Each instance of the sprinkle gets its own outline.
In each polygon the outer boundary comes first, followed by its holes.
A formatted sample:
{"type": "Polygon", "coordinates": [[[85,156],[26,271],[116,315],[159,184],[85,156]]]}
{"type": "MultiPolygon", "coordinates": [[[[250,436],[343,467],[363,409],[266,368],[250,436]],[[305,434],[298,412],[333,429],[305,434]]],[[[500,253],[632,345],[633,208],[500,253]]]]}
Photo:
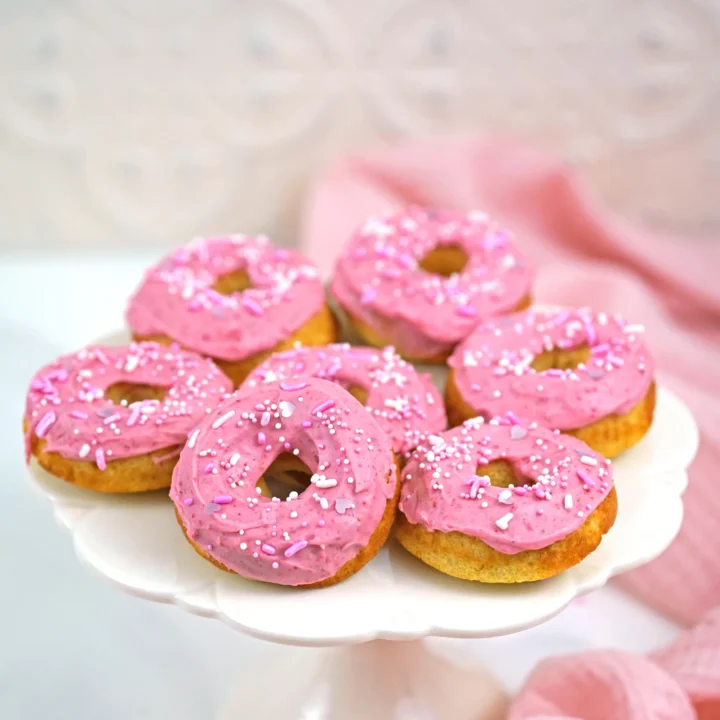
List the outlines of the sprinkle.
{"type": "Polygon", "coordinates": [[[498,501],[503,504],[513,504],[513,492],[509,489],[505,489],[500,492],[498,497],[498,501]]]}
{"type": "Polygon", "coordinates": [[[76,419],[85,420],[88,418],[88,414],[78,410],[73,410],[70,414],[70,416],[76,419]]]}
{"type": "Polygon", "coordinates": [[[329,508],[329,504],[328,501],[325,497],[321,497],[319,503],[320,501],[320,505],[323,510],[327,510],[329,508]]]}
{"type": "Polygon", "coordinates": [[[239,461],[241,456],[240,453],[235,452],[231,457],[229,462],[231,466],[235,466],[239,461]]]}
{"type": "Polygon", "coordinates": [[[597,380],[601,379],[604,375],[604,373],[601,369],[592,367],[588,369],[588,374],[591,379],[597,380]]]}
{"type": "Polygon", "coordinates": [[[280,413],[283,418],[288,418],[292,416],[297,406],[287,401],[281,401],[278,405],[280,413]]]}
{"type": "Polygon", "coordinates": [[[565,322],[569,318],[570,314],[570,310],[563,310],[556,315],[554,321],[554,325],[558,326],[565,322]]]}
{"type": "Polygon", "coordinates": [[[204,469],[204,474],[210,474],[214,468],[214,464],[211,460],[210,462],[208,462],[204,469]]]}
{"type": "Polygon", "coordinates": [[[271,416],[270,412],[266,411],[261,415],[260,425],[263,427],[267,426],[270,422],[271,418],[271,416]]]}
{"type": "Polygon", "coordinates": [[[597,333],[593,325],[586,319],[583,323],[589,345],[593,346],[597,341],[597,333]]]}
{"type": "Polygon", "coordinates": [[[184,500],[184,504],[187,506],[193,505],[194,501],[195,500],[191,497],[189,497],[184,500]]]}
{"type": "Polygon", "coordinates": [[[574,504],[573,499],[571,494],[566,494],[564,498],[564,506],[566,510],[568,510],[572,509],[574,504]]]}
{"type": "Polygon", "coordinates": [[[106,418],[103,422],[104,422],[104,425],[108,425],[115,422],[116,421],[122,417],[119,413],[114,413],[106,418]]]}
{"type": "Polygon", "coordinates": [[[367,287],[363,290],[360,301],[362,305],[366,305],[372,302],[376,298],[377,294],[376,290],[371,287],[367,287]]]}
{"type": "Polygon", "coordinates": [[[515,414],[515,413],[511,411],[507,411],[506,416],[508,420],[511,424],[516,425],[520,424],[520,420],[519,419],[515,414]]]}
{"type": "Polygon", "coordinates": [[[597,356],[606,354],[610,350],[610,346],[608,343],[605,343],[594,346],[591,350],[591,356],[597,356]]]}
{"type": "Polygon", "coordinates": [[[353,503],[350,499],[344,498],[337,498],[335,501],[335,509],[338,514],[345,514],[346,510],[353,507],[353,503]]]}
{"type": "Polygon", "coordinates": [[[304,420],[301,424],[302,427],[308,429],[306,428],[310,428],[312,426],[312,422],[308,420],[304,420]]]}
{"type": "Polygon", "coordinates": [[[596,466],[598,463],[597,459],[593,457],[587,455],[583,455],[580,457],[580,461],[584,464],[592,466],[596,466]]]}
{"type": "Polygon", "coordinates": [[[222,508],[222,506],[214,502],[210,502],[205,505],[204,512],[205,515],[209,515],[222,508]]]}
{"type": "Polygon", "coordinates": [[[197,440],[199,434],[199,430],[197,429],[191,433],[188,443],[188,448],[192,448],[194,447],[197,440]]]}
{"type": "Polygon", "coordinates": [[[317,405],[311,412],[311,414],[318,415],[327,410],[331,408],[335,405],[334,401],[329,399],[317,405]]]}
{"type": "Polygon", "coordinates": [[[46,389],[46,381],[38,379],[34,379],[30,386],[32,390],[39,391],[46,389]]]}
{"type": "Polygon", "coordinates": [[[510,438],[514,440],[518,440],[522,439],[526,437],[528,433],[527,429],[519,425],[512,425],[510,428],[510,438]]]}
{"type": "Polygon", "coordinates": [[[561,369],[553,368],[544,371],[544,375],[552,377],[564,377],[566,372],[561,369]]]}
{"type": "Polygon", "coordinates": [[[105,470],[107,466],[103,450],[100,448],[98,448],[95,453],[95,457],[97,466],[101,471],[105,470]]]}
{"type": "Polygon", "coordinates": [[[496,526],[502,530],[508,530],[509,522],[513,519],[514,515],[513,513],[507,513],[496,521],[496,526]]]}
{"type": "Polygon", "coordinates": [[[333,478],[328,478],[323,475],[314,474],[311,478],[311,483],[315,484],[315,486],[321,489],[325,489],[333,487],[337,485],[337,480],[333,478]]]}
{"type": "Polygon", "coordinates": [[[266,441],[266,436],[264,432],[260,431],[257,436],[257,441],[258,445],[264,445],[266,441]]]}
{"type": "Polygon", "coordinates": [[[220,505],[227,504],[231,503],[233,499],[230,495],[217,495],[213,500],[213,502],[220,505]]]}
{"type": "Polygon", "coordinates": [[[230,410],[214,421],[212,425],[212,429],[218,429],[223,425],[235,415],[235,410],[230,410]]]}
{"type": "Polygon", "coordinates": [[[304,381],[297,382],[293,383],[284,381],[280,383],[280,388],[285,391],[292,392],[301,390],[307,387],[308,383],[304,381]]]}
{"type": "Polygon", "coordinates": [[[636,334],[644,333],[646,328],[641,324],[633,324],[627,325],[622,329],[624,334],[636,334]]]}
{"type": "Polygon", "coordinates": [[[35,430],[37,437],[40,438],[44,437],[47,432],[50,428],[56,421],[56,416],[55,412],[51,410],[46,413],[36,425],[35,430]]]}
{"type": "Polygon", "coordinates": [[[83,444],[79,452],[79,457],[81,458],[85,458],[89,453],[91,448],[90,447],[86,442],[85,444],[83,444]]]}
{"type": "MultiPolygon", "coordinates": [[[[126,423],[127,426],[130,427],[134,426],[137,422],[139,418],[141,413],[142,403],[136,403],[138,404],[133,404],[130,415],[126,423]]],[[[192,447],[192,445],[189,446],[192,447]]]]}
{"type": "Polygon", "coordinates": [[[263,316],[264,312],[262,307],[256,300],[251,297],[245,295],[242,300],[242,304],[249,313],[257,317],[263,316]]]}
{"type": "Polygon", "coordinates": [[[589,487],[595,487],[595,482],[588,472],[583,469],[577,469],[576,473],[580,480],[589,487]]]}
{"type": "Polygon", "coordinates": [[[477,312],[474,307],[467,305],[461,305],[455,307],[455,314],[456,314],[462,317],[466,317],[470,318],[473,317],[477,317],[477,312]]]}
{"type": "Polygon", "coordinates": [[[302,539],[297,541],[285,550],[284,555],[287,559],[293,556],[308,545],[307,541],[304,539],[302,539]]]}

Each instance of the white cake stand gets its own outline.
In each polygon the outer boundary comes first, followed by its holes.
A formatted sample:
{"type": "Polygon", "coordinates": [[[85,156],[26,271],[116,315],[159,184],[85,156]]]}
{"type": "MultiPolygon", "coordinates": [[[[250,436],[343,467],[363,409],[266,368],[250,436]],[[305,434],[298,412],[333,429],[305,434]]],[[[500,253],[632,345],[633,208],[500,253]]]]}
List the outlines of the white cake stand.
{"type": "Polygon", "coordinates": [[[312,646],[318,650],[280,648],[254,671],[247,671],[217,715],[218,719],[289,720],[391,720],[475,720],[488,703],[488,684],[467,659],[460,665],[430,653],[421,640],[426,637],[483,638],[516,632],[543,622],[560,612],[576,597],[601,587],[614,575],[651,561],[669,545],[680,528],[683,512],[681,497],[687,482],[686,470],[696,451],[699,437],[691,413],[675,395],[660,387],[654,425],[644,440],[614,463],[619,505],[617,521],[596,551],[571,570],[547,581],[504,587],[458,581],[426,567],[391,541],[363,571],[335,587],[306,591],[247,581],[214,568],[192,550],[178,527],[168,495],[159,492],[135,497],[102,495],[80,490],[47,474],[34,461],[29,470],[33,482],[52,501],[55,518],[70,532],[79,560],[124,591],[150,600],[175,604],[188,612],[215,618],[247,634],[283,645],[312,646]]]}

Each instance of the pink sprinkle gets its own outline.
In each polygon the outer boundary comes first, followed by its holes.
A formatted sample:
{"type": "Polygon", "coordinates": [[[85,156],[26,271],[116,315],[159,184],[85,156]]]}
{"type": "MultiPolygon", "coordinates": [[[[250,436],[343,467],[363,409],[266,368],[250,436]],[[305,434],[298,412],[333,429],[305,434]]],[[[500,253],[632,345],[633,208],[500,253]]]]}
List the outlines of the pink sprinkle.
{"type": "Polygon", "coordinates": [[[292,383],[284,381],[280,383],[280,388],[285,391],[292,392],[301,390],[307,387],[308,383],[304,381],[292,383]]]}
{"type": "Polygon", "coordinates": [[[104,425],[108,425],[115,422],[116,421],[122,417],[119,413],[114,413],[105,419],[103,422],[104,425]]]}
{"type": "Polygon", "coordinates": [[[591,350],[591,355],[596,356],[606,354],[610,349],[610,344],[605,343],[594,346],[591,350]]]}
{"type": "Polygon", "coordinates": [[[555,316],[554,321],[554,325],[558,326],[565,322],[570,316],[570,310],[563,310],[555,316]]]}
{"type": "Polygon", "coordinates": [[[535,489],[535,494],[538,499],[544,499],[545,497],[545,491],[543,487],[538,485],[535,489]]]}
{"type": "Polygon", "coordinates": [[[188,309],[192,312],[196,312],[200,310],[202,306],[201,305],[201,304],[197,298],[192,298],[188,303],[188,309]]]}
{"type": "Polygon", "coordinates": [[[462,317],[477,317],[477,312],[474,307],[466,305],[462,305],[460,306],[456,306],[454,313],[462,317]]]}
{"type": "Polygon", "coordinates": [[[56,421],[56,416],[55,412],[51,410],[46,413],[37,424],[35,430],[37,437],[40,438],[44,437],[47,432],[50,428],[56,421]]]}
{"type": "Polygon", "coordinates": [[[56,381],[65,382],[68,378],[68,373],[65,369],[61,368],[54,371],[48,375],[48,379],[52,381],[56,381]]]}
{"type": "Polygon", "coordinates": [[[367,287],[363,290],[360,301],[362,305],[366,305],[372,302],[376,298],[377,294],[376,290],[371,287],[367,287]]]}
{"type": "Polygon", "coordinates": [[[95,457],[97,466],[101,471],[105,470],[107,466],[103,450],[99,448],[95,453],[95,457]]]}
{"type": "Polygon", "coordinates": [[[333,407],[336,403],[332,400],[326,400],[315,407],[311,412],[311,414],[319,414],[333,407]]]}
{"type": "Polygon", "coordinates": [[[297,541],[287,548],[283,555],[287,558],[294,556],[298,552],[308,546],[306,539],[302,539],[297,541]]]}
{"type": "Polygon", "coordinates": [[[577,469],[576,473],[580,480],[589,487],[595,487],[596,483],[595,482],[588,472],[583,469],[577,469]]]}
{"type": "Polygon", "coordinates": [[[260,431],[257,436],[257,439],[258,445],[264,445],[266,441],[266,436],[264,432],[260,431]]]}
{"type": "Polygon", "coordinates": [[[544,374],[551,377],[564,377],[566,373],[562,370],[557,368],[551,368],[545,371],[544,370],[544,374]]]}
{"type": "Polygon", "coordinates": [[[184,500],[184,504],[187,506],[189,506],[193,504],[194,502],[193,498],[189,497],[184,500]]]}
{"type": "Polygon", "coordinates": [[[231,503],[233,499],[230,495],[217,495],[213,500],[214,503],[222,505],[231,503]]]}
{"type": "Polygon", "coordinates": [[[520,424],[520,421],[513,411],[507,411],[506,414],[507,419],[509,420],[511,424],[515,425],[520,424]]]}
{"type": "Polygon", "coordinates": [[[85,420],[88,418],[88,414],[78,410],[73,410],[70,414],[70,416],[76,419],[85,420]]]}
{"type": "Polygon", "coordinates": [[[242,303],[246,310],[251,314],[257,317],[263,316],[264,311],[261,305],[257,301],[250,297],[243,297],[242,303]]]}
{"type": "Polygon", "coordinates": [[[381,271],[382,276],[388,279],[397,279],[400,275],[400,271],[395,268],[386,268],[381,271]]]}
{"type": "Polygon", "coordinates": [[[583,322],[588,342],[592,347],[597,341],[597,333],[593,325],[587,320],[583,322]]]}
{"type": "Polygon", "coordinates": [[[617,367],[621,367],[625,364],[623,359],[613,355],[609,355],[607,359],[613,366],[617,367]]]}
{"type": "Polygon", "coordinates": [[[500,367],[496,367],[493,371],[493,375],[496,376],[503,376],[507,374],[507,372],[504,368],[500,367]]]}
{"type": "Polygon", "coordinates": [[[303,428],[309,428],[312,426],[312,422],[308,420],[304,420],[301,424],[303,428]]]}
{"type": "Polygon", "coordinates": [[[36,391],[40,391],[45,389],[45,381],[38,379],[33,379],[30,385],[31,389],[36,391]]]}
{"type": "Polygon", "coordinates": [[[273,555],[276,553],[276,549],[272,546],[268,544],[263,544],[261,548],[264,553],[269,555],[273,555]]]}
{"type": "Polygon", "coordinates": [[[95,356],[101,363],[106,365],[110,364],[110,360],[102,349],[98,347],[95,350],[95,356]]]}
{"type": "Polygon", "coordinates": [[[211,460],[210,462],[208,462],[204,469],[204,474],[210,474],[214,468],[214,464],[211,460]]]}
{"type": "Polygon", "coordinates": [[[140,416],[141,412],[141,402],[133,406],[131,410],[130,416],[128,418],[126,425],[130,427],[134,426],[137,422],[140,416]]]}

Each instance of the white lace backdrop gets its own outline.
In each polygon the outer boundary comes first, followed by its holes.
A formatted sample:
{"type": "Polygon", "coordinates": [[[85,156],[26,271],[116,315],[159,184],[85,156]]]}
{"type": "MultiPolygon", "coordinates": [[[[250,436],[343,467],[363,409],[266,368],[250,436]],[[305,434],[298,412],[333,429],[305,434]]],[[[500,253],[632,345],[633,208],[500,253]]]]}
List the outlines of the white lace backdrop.
{"type": "Polygon", "coordinates": [[[446,130],[501,132],[542,143],[567,157],[614,207],[647,221],[697,236],[720,230],[720,0],[703,0],[171,0],[0,0],[0,249],[178,242],[202,232],[265,229],[291,244],[304,182],[322,163],[343,149],[446,130]]]}

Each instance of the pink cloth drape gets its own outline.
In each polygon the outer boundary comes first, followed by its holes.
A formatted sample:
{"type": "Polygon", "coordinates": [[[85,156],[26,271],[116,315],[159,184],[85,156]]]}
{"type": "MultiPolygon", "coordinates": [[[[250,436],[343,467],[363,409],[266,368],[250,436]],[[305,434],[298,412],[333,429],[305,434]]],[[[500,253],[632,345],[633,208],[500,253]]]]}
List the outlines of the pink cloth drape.
{"type": "Polygon", "coordinates": [[[701,448],[691,469],[682,530],[673,545],[657,560],[618,579],[623,586],[659,611],[686,625],[703,620],[668,649],[648,657],[605,651],[543,661],[534,671],[510,710],[510,720],[683,720],[720,718],[720,488],[720,324],[720,238],[693,239],[655,233],[627,222],[602,206],[565,163],[532,149],[490,140],[444,140],[400,146],[347,157],[329,167],[309,191],[300,246],[327,272],[353,229],[368,215],[416,204],[457,209],[483,208],[516,232],[517,241],[540,268],[536,290],[537,301],[591,306],[622,314],[645,325],[662,382],[679,394],[691,408],[701,429],[701,448]]]}

